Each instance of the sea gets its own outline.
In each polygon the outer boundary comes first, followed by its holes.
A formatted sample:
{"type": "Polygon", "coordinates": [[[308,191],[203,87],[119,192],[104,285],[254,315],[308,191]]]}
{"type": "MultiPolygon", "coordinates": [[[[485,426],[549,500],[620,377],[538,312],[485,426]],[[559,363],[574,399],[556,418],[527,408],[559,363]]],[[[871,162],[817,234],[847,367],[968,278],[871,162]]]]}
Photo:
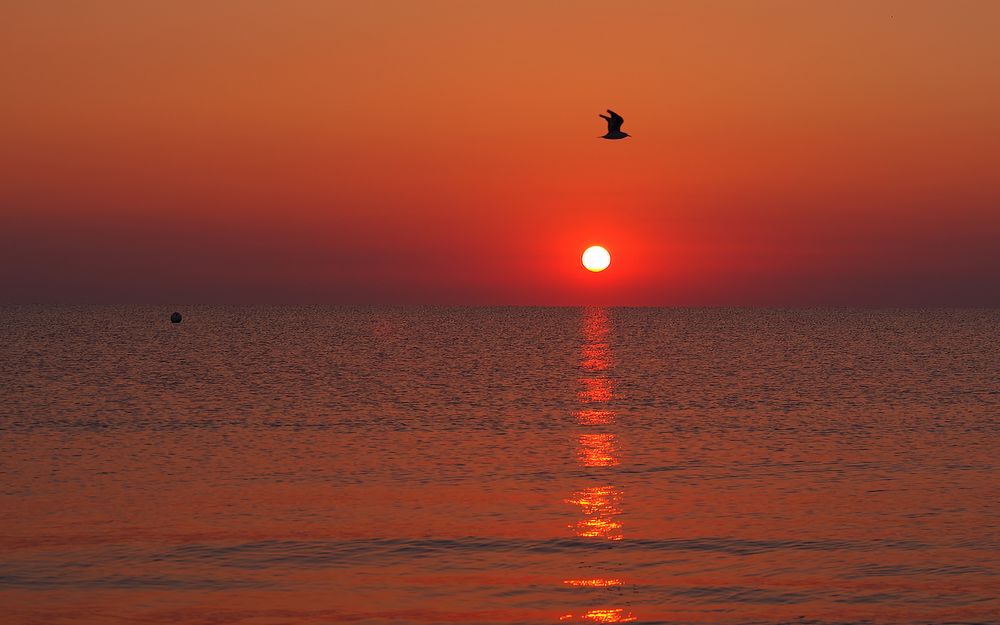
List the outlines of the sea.
{"type": "Polygon", "coordinates": [[[739,309],[456,307],[7,306],[0,309],[0,624],[207,625],[656,623],[741,625],[1000,624],[1000,311],[985,309],[739,309]]]}

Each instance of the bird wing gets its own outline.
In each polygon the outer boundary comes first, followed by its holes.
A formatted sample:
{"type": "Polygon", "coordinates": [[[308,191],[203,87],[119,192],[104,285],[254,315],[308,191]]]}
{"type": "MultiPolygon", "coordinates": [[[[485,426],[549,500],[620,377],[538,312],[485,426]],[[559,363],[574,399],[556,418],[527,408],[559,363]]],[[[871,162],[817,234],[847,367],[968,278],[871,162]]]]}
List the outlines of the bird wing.
{"type": "Polygon", "coordinates": [[[609,131],[616,132],[614,131],[619,131],[619,133],[624,120],[620,115],[609,109],[606,111],[610,114],[610,118],[606,117],[602,115],[608,122],[609,131]]]}

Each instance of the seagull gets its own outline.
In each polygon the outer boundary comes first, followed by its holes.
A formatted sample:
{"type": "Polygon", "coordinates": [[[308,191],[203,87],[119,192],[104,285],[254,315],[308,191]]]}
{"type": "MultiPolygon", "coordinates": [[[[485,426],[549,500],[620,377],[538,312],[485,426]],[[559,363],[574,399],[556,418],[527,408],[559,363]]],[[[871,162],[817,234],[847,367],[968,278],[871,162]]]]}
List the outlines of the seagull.
{"type": "Polygon", "coordinates": [[[607,111],[611,116],[607,116],[602,114],[599,116],[607,121],[608,127],[608,132],[600,138],[612,140],[622,139],[630,136],[630,135],[621,131],[621,127],[623,123],[623,118],[612,110],[608,109],[607,111]]]}

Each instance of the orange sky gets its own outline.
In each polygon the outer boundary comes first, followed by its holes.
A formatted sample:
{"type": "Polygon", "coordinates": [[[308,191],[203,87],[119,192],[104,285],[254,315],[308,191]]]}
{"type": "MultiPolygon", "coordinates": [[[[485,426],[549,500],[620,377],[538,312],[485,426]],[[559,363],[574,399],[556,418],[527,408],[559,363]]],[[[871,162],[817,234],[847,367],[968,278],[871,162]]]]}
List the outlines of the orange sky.
{"type": "Polygon", "coordinates": [[[22,0],[0,8],[0,301],[439,303],[730,305],[1000,305],[1000,2],[257,2],[38,2],[22,0]],[[592,275],[578,264],[583,248],[603,243],[614,256],[611,270],[592,275]],[[599,113],[610,106],[623,115],[630,140],[605,142],[599,113]]]}

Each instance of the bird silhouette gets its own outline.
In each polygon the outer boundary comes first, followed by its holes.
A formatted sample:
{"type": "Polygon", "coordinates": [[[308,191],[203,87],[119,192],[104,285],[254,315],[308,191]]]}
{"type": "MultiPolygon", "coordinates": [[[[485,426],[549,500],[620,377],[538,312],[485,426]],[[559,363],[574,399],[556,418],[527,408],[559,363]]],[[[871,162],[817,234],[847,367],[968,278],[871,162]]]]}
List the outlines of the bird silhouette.
{"type": "Polygon", "coordinates": [[[630,136],[630,135],[621,131],[621,127],[623,123],[623,118],[612,110],[608,109],[607,111],[611,116],[607,116],[602,114],[598,115],[607,121],[608,128],[608,132],[600,138],[612,140],[622,139],[630,136]]]}

